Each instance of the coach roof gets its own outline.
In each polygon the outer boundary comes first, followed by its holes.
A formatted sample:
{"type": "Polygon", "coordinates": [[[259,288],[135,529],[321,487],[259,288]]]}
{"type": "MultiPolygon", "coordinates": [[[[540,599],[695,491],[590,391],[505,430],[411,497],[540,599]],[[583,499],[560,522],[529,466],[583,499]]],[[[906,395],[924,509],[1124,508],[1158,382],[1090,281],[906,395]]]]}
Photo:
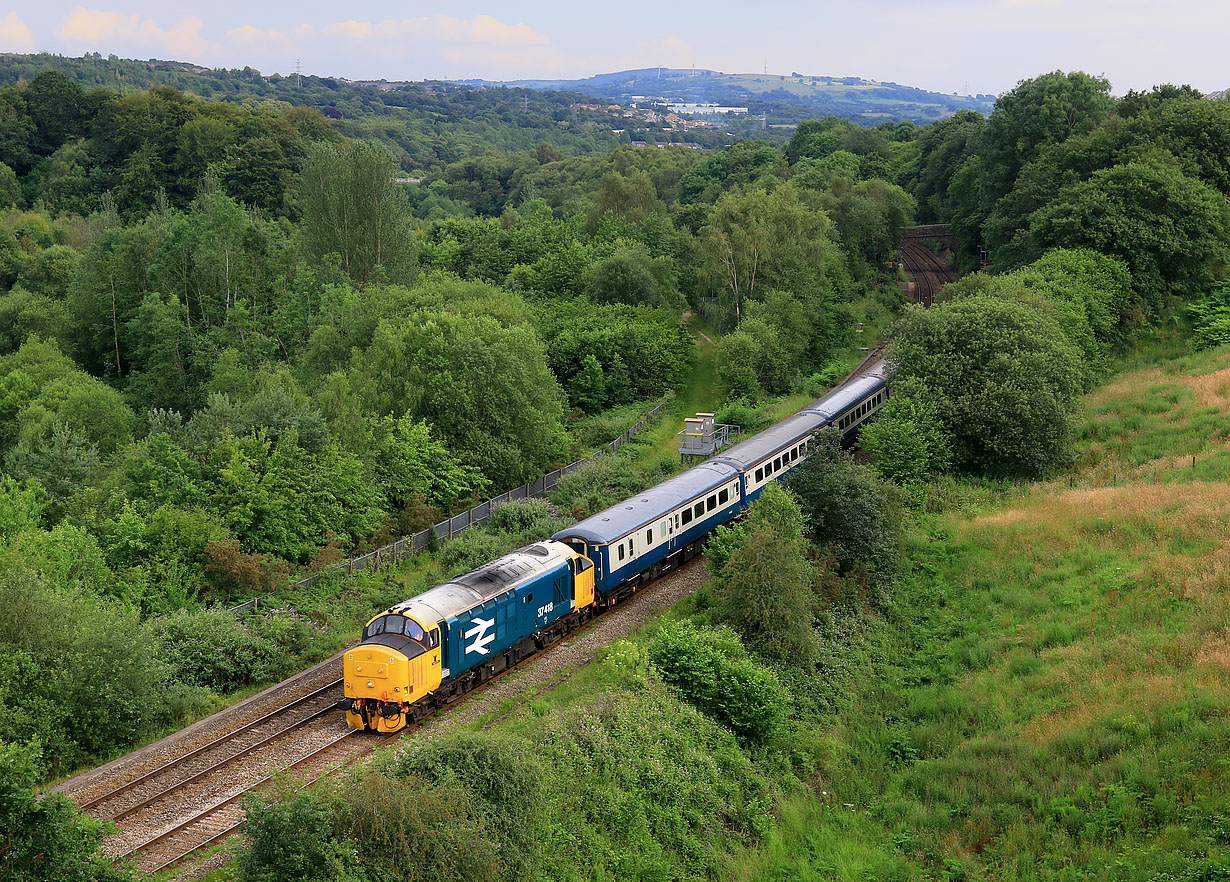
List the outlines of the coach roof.
{"type": "Polygon", "coordinates": [[[727,463],[707,461],[612,507],[554,534],[553,539],[564,541],[575,537],[597,545],[610,544],[635,529],[654,522],[696,497],[706,493],[737,477],[739,470],[727,463]]]}

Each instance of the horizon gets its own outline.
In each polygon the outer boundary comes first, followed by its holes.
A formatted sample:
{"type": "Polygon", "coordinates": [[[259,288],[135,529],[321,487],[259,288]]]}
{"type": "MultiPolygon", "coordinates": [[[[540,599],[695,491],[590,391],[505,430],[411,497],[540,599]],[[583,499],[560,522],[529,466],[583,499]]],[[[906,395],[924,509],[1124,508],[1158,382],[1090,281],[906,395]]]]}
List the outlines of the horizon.
{"type": "Polygon", "coordinates": [[[868,0],[854,9],[848,4],[769,0],[749,22],[747,10],[732,3],[702,5],[691,0],[665,7],[638,1],[626,4],[618,21],[598,20],[594,11],[547,0],[525,0],[496,7],[468,2],[450,3],[448,15],[425,3],[366,2],[350,8],[351,19],[277,2],[258,7],[221,0],[205,11],[182,0],[118,0],[98,7],[54,2],[0,17],[0,53],[77,56],[90,53],[141,60],[174,60],[210,68],[258,68],[264,75],[300,73],[358,81],[579,80],[606,73],[663,67],[774,76],[855,76],[951,95],[1004,94],[1019,82],[1053,70],[1080,70],[1109,79],[1115,95],[1167,83],[1191,85],[1207,93],[1230,86],[1220,60],[1230,24],[1212,0],[1192,0],[1160,9],[1145,0],[946,0],[920,17],[900,0],[868,0]],[[968,23],[970,39],[953,39],[968,23]]]}

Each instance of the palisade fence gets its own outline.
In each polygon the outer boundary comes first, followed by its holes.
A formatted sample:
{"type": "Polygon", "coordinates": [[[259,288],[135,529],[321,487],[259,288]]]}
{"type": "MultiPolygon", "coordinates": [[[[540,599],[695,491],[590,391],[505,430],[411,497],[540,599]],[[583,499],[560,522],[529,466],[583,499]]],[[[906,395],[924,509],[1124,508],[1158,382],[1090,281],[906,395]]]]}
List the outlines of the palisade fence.
{"type": "MultiPolygon", "coordinates": [[[[614,452],[634,438],[654,418],[659,415],[669,400],[668,395],[626,431],[599,449],[589,457],[550,471],[534,482],[515,488],[434,525],[436,536],[441,540],[453,538],[472,526],[484,523],[495,509],[508,502],[543,496],[555,488],[561,478],[608,452],[614,452]]],[[[309,586],[320,578],[343,571],[348,574],[388,565],[424,549],[429,545],[431,528],[399,539],[393,543],[291,583],[284,590],[292,590],[309,586]]],[[[246,601],[229,609],[232,614],[239,615],[258,610],[262,601],[267,601],[280,591],[246,601]]]]}

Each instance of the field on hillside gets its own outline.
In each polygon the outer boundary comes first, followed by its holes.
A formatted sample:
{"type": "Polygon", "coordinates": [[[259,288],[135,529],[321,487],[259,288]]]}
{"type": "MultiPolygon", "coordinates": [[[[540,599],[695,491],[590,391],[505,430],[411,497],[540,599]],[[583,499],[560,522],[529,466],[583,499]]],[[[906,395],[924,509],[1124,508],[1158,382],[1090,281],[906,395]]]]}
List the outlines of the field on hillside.
{"type": "Polygon", "coordinates": [[[945,511],[927,517],[909,545],[914,572],[898,589],[896,618],[869,627],[847,709],[834,721],[830,758],[816,779],[828,802],[809,796],[790,803],[771,842],[733,863],[731,877],[745,879],[899,878],[988,879],[1222,879],[1230,877],[1230,600],[1227,596],[1230,451],[1230,352],[1171,358],[1123,373],[1087,398],[1080,465],[1070,477],[1017,490],[954,484],[944,488],[945,511]]]}

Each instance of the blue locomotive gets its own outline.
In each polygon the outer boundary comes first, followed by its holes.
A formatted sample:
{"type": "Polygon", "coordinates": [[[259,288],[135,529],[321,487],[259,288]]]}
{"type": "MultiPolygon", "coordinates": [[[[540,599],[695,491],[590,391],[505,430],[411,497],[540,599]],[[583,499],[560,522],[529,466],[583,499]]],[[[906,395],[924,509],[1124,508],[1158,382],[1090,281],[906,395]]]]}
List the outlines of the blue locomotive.
{"type": "Polygon", "coordinates": [[[594,615],[701,551],[705,538],[716,527],[738,516],[773,481],[782,479],[806,461],[812,436],[818,429],[835,426],[849,442],[889,397],[882,360],[794,415],[694,467],[552,536],[447,582],[378,614],[366,625],[361,644],[347,652],[344,660],[345,706],[350,727],[393,732],[545,646],[594,615]]]}

